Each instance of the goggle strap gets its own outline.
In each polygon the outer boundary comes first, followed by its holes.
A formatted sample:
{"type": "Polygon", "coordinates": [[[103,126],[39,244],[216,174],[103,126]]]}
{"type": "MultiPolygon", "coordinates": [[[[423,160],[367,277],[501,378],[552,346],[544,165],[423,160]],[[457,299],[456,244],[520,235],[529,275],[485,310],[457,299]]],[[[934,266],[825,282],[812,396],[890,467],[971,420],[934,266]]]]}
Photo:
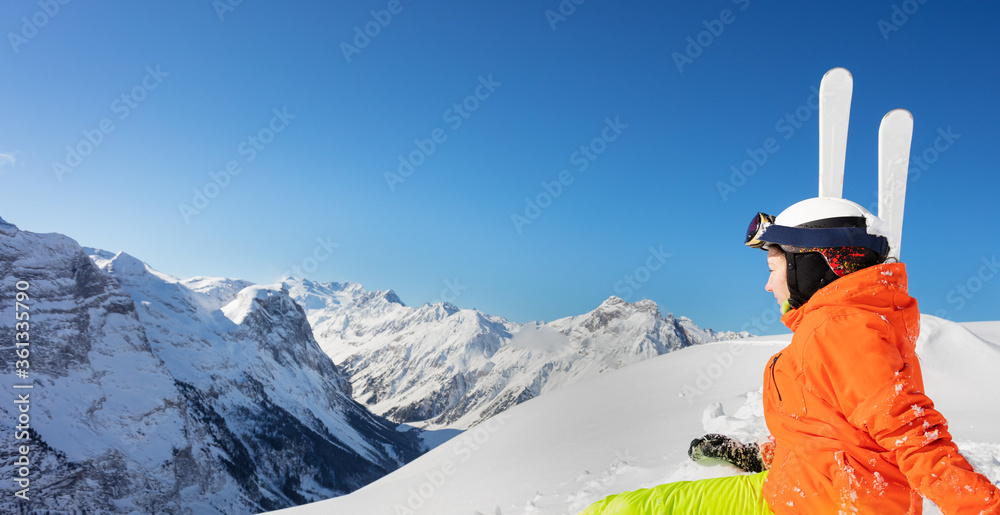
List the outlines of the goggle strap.
{"type": "Polygon", "coordinates": [[[887,237],[868,234],[867,228],[851,227],[825,228],[799,228],[776,225],[769,225],[759,237],[767,237],[767,242],[796,247],[836,247],[859,246],[867,248],[882,255],[886,254],[889,249],[887,237]]]}

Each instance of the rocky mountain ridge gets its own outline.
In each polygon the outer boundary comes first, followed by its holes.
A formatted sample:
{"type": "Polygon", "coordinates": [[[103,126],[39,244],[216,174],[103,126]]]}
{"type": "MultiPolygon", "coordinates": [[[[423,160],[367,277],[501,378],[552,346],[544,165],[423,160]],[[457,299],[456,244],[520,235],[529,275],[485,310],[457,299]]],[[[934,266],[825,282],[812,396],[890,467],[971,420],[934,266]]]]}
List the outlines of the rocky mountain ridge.
{"type": "MultiPolygon", "coordinates": [[[[0,479],[9,483],[21,474],[14,454],[27,445],[25,500],[6,495],[0,502],[0,512],[32,512],[255,513],[327,498],[350,492],[416,458],[424,449],[416,432],[397,432],[397,425],[377,416],[351,398],[349,382],[317,345],[304,312],[281,286],[253,286],[241,281],[211,281],[209,293],[199,281],[181,281],[156,271],[130,255],[83,248],[67,236],[24,232],[0,219],[0,298],[5,303],[0,331],[13,336],[15,287],[27,284],[29,321],[30,339],[30,367],[25,378],[17,378],[14,359],[0,360],[0,380],[7,391],[30,391],[30,430],[0,432],[0,479]],[[14,384],[31,384],[31,390],[14,390],[14,384]]],[[[20,415],[16,404],[3,403],[5,425],[13,428],[20,415]]],[[[15,348],[8,342],[1,351],[12,359],[15,348]]]]}

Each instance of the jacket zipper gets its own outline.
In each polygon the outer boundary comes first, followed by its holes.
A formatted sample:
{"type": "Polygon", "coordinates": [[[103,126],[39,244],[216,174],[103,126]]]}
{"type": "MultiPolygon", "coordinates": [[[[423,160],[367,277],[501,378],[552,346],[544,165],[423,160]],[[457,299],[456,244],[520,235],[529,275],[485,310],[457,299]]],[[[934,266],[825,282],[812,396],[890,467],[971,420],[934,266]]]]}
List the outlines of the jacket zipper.
{"type": "Polygon", "coordinates": [[[771,371],[772,375],[772,382],[778,395],[779,401],[783,401],[776,381],[774,368],[776,364],[778,359],[782,355],[780,353],[774,357],[770,366],[771,371]]]}

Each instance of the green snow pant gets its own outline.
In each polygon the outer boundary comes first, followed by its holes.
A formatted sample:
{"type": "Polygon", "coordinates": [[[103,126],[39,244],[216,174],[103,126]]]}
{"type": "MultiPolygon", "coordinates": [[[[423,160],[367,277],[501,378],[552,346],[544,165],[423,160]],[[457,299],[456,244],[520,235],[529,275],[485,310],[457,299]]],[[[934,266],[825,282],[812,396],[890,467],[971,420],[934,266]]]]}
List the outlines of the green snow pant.
{"type": "Polygon", "coordinates": [[[768,472],[762,473],[692,481],[681,481],[609,496],[589,506],[579,515],[730,515],[739,514],[774,515],[763,499],[761,491],[768,472]]]}

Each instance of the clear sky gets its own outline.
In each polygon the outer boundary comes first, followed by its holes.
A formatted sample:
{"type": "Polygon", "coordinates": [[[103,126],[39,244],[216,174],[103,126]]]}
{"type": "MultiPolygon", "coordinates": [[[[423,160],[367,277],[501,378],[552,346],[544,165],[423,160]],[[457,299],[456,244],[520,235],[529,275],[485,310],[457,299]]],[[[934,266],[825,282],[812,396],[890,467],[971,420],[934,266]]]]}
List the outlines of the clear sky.
{"type": "Polygon", "coordinates": [[[5,2],[0,9],[0,70],[0,216],[27,231],[65,233],[84,245],[127,252],[179,278],[212,274],[269,283],[296,267],[310,280],[359,282],[368,289],[394,289],[407,304],[444,300],[523,322],[585,313],[613,294],[632,302],[646,298],[705,327],[771,333],[785,331],[774,318],[763,253],[742,246],[745,228],[756,211],[774,213],[817,192],[817,117],[810,98],[826,70],[842,65],[852,72],[855,83],[844,196],[869,207],[876,201],[877,127],[884,113],[903,106],[915,116],[911,168],[902,251],[921,310],[959,320],[1000,320],[1000,230],[997,226],[1000,56],[997,3],[900,0],[839,2],[518,0],[489,2],[180,0],[168,2],[5,2]],[[774,138],[763,164],[747,162],[774,138]],[[771,325],[745,327],[763,313],[771,325]],[[734,167],[755,173],[733,176],[734,167]]]}

